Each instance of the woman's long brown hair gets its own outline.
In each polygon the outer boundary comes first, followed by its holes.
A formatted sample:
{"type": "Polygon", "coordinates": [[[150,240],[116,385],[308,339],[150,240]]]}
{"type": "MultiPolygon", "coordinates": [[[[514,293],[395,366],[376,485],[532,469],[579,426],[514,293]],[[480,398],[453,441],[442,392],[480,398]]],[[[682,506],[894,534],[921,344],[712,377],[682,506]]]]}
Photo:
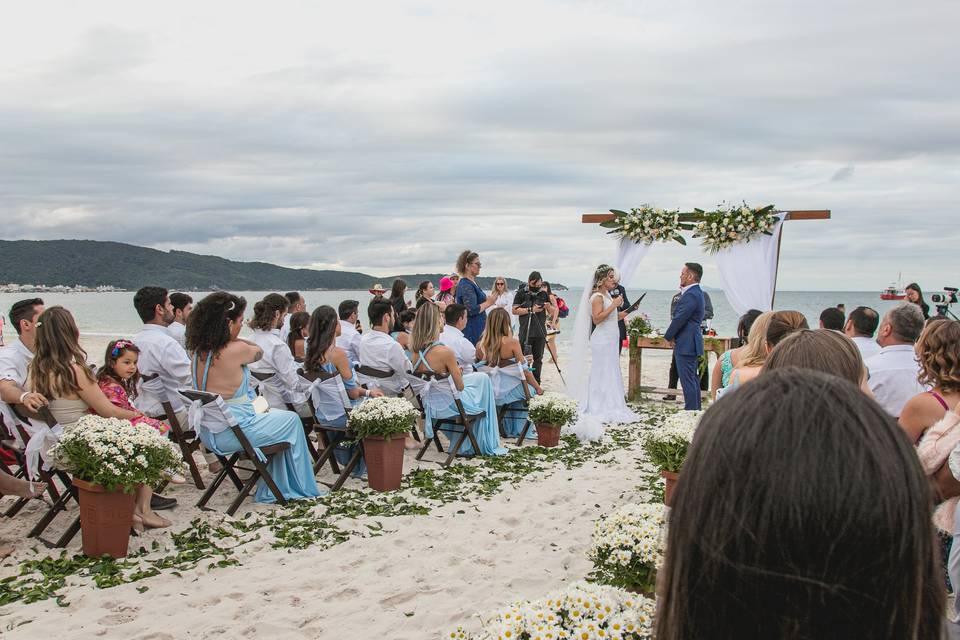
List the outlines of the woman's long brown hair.
{"type": "Polygon", "coordinates": [[[502,307],[497,307],[488,314],[484,331],[478,343],[479,350],[483,354],[483,358],[489,366],[494,367],[498,366],[500,362],[500,352],[503,339],[512,335],[509,313],[502,307]]]}
{"type": "Polygon", "coordinates": [[[73,367],[76,363],[89,382],[96,382],[87,365],[87,353],[79,346],[79,330],[70,312],[61,306],[54,306],[46,309],[38,318],[35,342],[34,357],[30,364],[28,377],[31,389],[51,399],[78,394],[80,387],[73,367]]]}

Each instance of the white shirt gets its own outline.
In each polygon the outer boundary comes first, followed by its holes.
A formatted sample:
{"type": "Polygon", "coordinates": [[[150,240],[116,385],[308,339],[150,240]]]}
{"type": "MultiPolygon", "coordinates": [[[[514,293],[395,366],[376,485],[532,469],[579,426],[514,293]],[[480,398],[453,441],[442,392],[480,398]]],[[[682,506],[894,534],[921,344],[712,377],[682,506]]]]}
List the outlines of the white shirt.
{"type": "MultiPolygon", "coordinates": [[[[163,381],[167,396],[174,411],[180,411],[184,404],[178,392],[179,388],[192,388],[191,364],[187,353],[168,332],[166,327],[153,324],[145,324],[139,333],[133,336],[132,341],[140,350],[138,369],[141,374],[158,374],[163,381]]],[[[165,413],[159,399],[143,388],[135,401],[135,406],[141,411],[149,416],[156,416],[165,413]]]]}
{"type": "Polygon", "coordinates": [[[379,388],[390,393],[399,393],[409,384],[406,376],[402,372],[412,372],[412,366],[410,361],[406,356],[402,346],[388,334],[378,330],[371,330],[361,335],[358,350],[358,360],[359,364],[382,370],[392,370],[396,373],[395,378],[370,380],[379,388]]]}
{"type": "Polygon", "coordinates": [[[29,364],[33,357],[33,354],[18,338],[0,349],[0,380],[9,380],[26,390],[26,384],[29,364]]]}
{"type": "MultiPolygon", "coordinates": [[[[294,405],[307,402],[306,393],[308,387],[297,373],[298,365],[288,346],[281,338],[279,328],[268,331],[255,329],[250,340],[263,350],[263,355],[261,359],[249,365],[250,372],[260,373],[274,373],[280,386],[284,387],[288,391],[290,400],[294,405]]],[[[267,385],[262,385],[261,390],[270,407],[277,409],[287,409],[286,403],[283,398],[272,388],[267,385]]]]}
{"type": "Polygon", "coordinates": [[[879,404],[893,417],[899,417],[903,407],[910,398],[929,389],[917,381],[920,368],[913,345],[891,345],[880,349],[879,353],[865,362],[869,372],[869,386],[879,404]]]}
{"type": "Polygon", "coordinates": [[[881,348],[874,338],[856,336],[851,338],[854,343],[860,351],[864,361],[880,353],[881,348]]]}
{"type": "Polygon", "coordinates": [[[351,366],[359,361],[359,357],[358,350],[362,334],[358,332],[353,324],[343,319],[339,320],[341,327],[341,335],[336,338],[336,346],[345,351],[351,366]]]}
{"type": "Polygon", "coordinates": [[[181,347],[185,349],[185,325],[181,323],[174,321],[166,328],[168,333],[179,343],[181,347]]]}
{"type": "Polygon", "coordinates": [[[289,336],[290,330],[290,320],[292,316],[292,313],[287,313],[284,317],[282,326],[279,330],[279,334],[282,341],[286,342],[289,336]]]}
{"type": "Polygon", "coordinates": [[[439,342],[453,350],[460,368],[463,373],[470,373],[474,372],[473,365],[476,361],[476,348],[469,340],[464,337],[462,331],[451,325],[446,324],[443,329],[439,337],[439,342]]]}

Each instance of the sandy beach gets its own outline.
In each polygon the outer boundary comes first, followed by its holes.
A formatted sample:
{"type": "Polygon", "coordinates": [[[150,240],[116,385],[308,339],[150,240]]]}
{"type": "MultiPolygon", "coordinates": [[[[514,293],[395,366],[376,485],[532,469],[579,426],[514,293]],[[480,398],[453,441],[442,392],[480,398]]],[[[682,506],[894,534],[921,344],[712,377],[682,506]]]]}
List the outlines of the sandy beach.
{"type": "MultiPolygon", "coordinates": [[[[298,638],[431,638],[458,624],[478,627],[477,612],[488,612],[519,598],[533,598],[585,576],[590,568],[586,556],[594,521],[615,507],[641,498],[645,489],[643,473],[638,469],[640,423],[619,428],[619,437],[606,436],[604,446],[586,448],[566,459],[540,463],[538,470],[508,482],[487,499],[455,500],[442,505],[418,497],[408,488],[399,493],[412,503],[424,506],[430,513],[395,517],[363,516],[335,520],[350,539],[331,547],[325,542],[302,549],[275,549],[278,527],[264,527],[221,541],[221,546],[239,545],[229,553],[238,565],[209,569],[213,559],[183,571],[162,570],[158,576],[102,590],[88,578],[71,575],[59,593],[69,605],[60,607],[53,598],[26,605],[19,601],[0,608],[0,629],[9,638],[65,637],[168,638],[223,636],[298,638]]],[[[194,519],[216,526],[226,519],[221,513],[232,496],[232,488],[219,491],[212,504],[216,511],[201,511],[192,506],[199,494],[190,484],[167,491],[181,503],[167,514],[175,523],[172,531],[184,531],[194,519]]],[[[1,522],[2,538],[20,540],[17,552],[0,565],[0,577],[12,576],[20,562],[58,553],[22,539],[42,504],[34,502],[16,517],[1,522]]],[[[150,531],[131,541],[131,551],[140,547],[150,550],[138,563],[171,553],[170,532],[150,531]]],[[[273,508],[246,502],[237,514],[236,523],[269,515],[273,508]]],[[[645,360],[651,383],[665,380],[669,359],[645,360]]],[[[414,452],[406,452],[405,473],[418,468],[437,470],[436,463],[414,461],[414,452]]],[[[554,367],[544,369],[547,389],[561,388],[554,367]]],[[[461,464],[479,465],[478,478],[497,473],[480,459],[461,464]]],[[[67,517],[60,515],[51,529],[66,527],[67,517]]],[[[70,555],[79,551],[79,535],[68,549],[70,555]]],[[[350,480],[349,489],[365,488],[359,481],[350,480]]],[[[319,479],[331,480],[329,469],[319,479]]]]}

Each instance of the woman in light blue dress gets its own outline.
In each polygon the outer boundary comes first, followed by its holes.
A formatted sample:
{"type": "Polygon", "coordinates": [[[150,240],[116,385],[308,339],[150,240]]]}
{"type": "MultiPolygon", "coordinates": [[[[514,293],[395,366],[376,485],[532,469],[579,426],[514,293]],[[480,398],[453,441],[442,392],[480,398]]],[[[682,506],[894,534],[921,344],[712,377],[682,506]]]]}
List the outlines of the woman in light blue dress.
{"type": "MultiPolygon", "coordinates": [[[[314,310],[310,319],[308,345],[303,367],[305,372],[323,371],[328,374],[338,373],[351,403],[354,407],[366,398],[382,396],[383,392],[378,389],[366,390],[358,384],[345,351],[336,346],[336,338],[341,335],[342,328],[336,311],[331,306],[323,305],[314,310]]],[[[314,383],[311,392],[317,419],[331,426],[346,427],[348,417],[337,385],[314,383]]],[[[345,465],[353,454],[353,445],[336,447],[334,454],[338,462],[345,465]]],[[[361,458],[353,472],[353,477],[360,477],[366,473],[365,461],[361,458]]],[[[345,438],[344,433],[327,432],[327,436],[335,445],[345,438]]]]}
{"type": "MultiPolygon", "coordinates": [[[[216,292],[201,300],[190,315],[186,331],[186,345],[192,356],[193,385],[200,390],[219,394],[254,448],[286,441],[291,447],[271,457],[267,468],[284,498],[290,500],[321,496],[313,474],[312,463],[302,423],[296,413],[276,409],[260,415],[255,412],[252,402],[254,395],[248,384],[249,374],[247,365],[263,356],[261,349],[253,343],[237,338],[242,327],[246,300],[225,292],[216,292]]],[[[215,433],[201,428],[198,433],[205,446],[214,453],[227,456],[243,448],[230,429],[215,433]]],[[[277,500],[264,481],[260,479],[255,494],[255,502],[272,503],[277,500]]]]}
{"type": "MultiPolygon", "coordinates": [[[[527,396],[542,394],[542,389],[527,366],[519,340],[512,335],[511,320],[510,314],[504,308],[498,307],[489,312],[485,329],[477,346],[477,361],[487,366],[480,370],[490,376],[493,384],[495,403],[498,408],[514,409],[505,414],[503,421],[505,435],[509,437],[518,437],[526,421],[525,417],[516,410],[521,409],[527,396]],[[526,383],[526,394],[523,388],[526,383]]],[[[535,439],[537,435],[535,427],[531,426],[528,430],[526,437],[535,439]]]]}
{"type": "MultiPolygon", "coordinates": [[[[413,366],[415,372],[422,373],[426,372],[450,375],[467,415],[485,411],[485,416],[473,423],[473,430],[480,452],[475,452],[469,439],[465,439],[459,450],[461,455],[503,455],[508,451],[501,446],[493,387],[490,377],[483,373],[462,374],[453,350],[437,342],[442,328],[443,318],[436,304],[423,304],[417,313],[410,341],[410,349],[414,353],[413,366]]],[[[433,437],[432,421],[437,418],[457,417],[459,413],[448,379],[432,381],[421,393],[425,410],[425,432],[428,439],[433,437]]],[[[455,439],[460,437],[449,433],[455,439]]]]}

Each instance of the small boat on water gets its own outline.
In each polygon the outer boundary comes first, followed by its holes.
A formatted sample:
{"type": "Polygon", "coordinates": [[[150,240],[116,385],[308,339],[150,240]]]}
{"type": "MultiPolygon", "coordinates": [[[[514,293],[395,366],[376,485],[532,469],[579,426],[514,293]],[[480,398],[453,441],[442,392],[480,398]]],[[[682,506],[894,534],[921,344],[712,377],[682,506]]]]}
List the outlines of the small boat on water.
{"type": "Polygon", "coordinates": [[[905,300],[906,295],[902,285],[902,281],[901,274],[898,274],[898,280],[896,284],[892,283],[882,291],[880,298],[883,300],[905,300]]]}

